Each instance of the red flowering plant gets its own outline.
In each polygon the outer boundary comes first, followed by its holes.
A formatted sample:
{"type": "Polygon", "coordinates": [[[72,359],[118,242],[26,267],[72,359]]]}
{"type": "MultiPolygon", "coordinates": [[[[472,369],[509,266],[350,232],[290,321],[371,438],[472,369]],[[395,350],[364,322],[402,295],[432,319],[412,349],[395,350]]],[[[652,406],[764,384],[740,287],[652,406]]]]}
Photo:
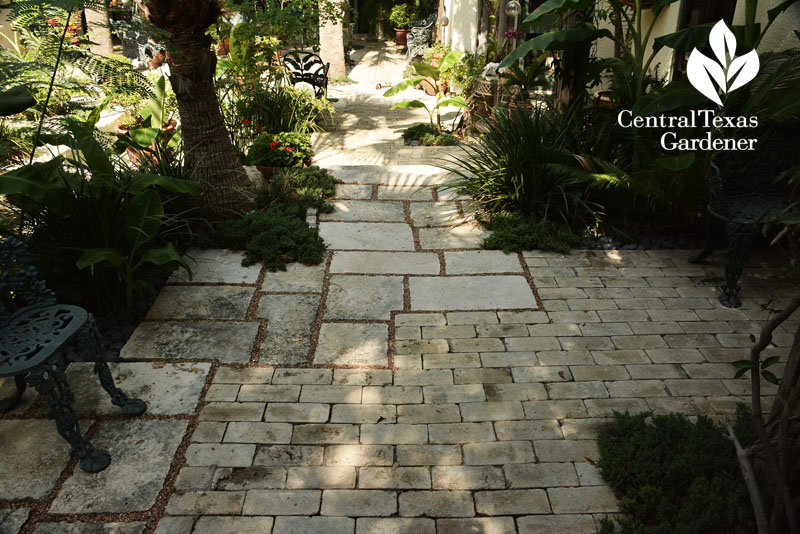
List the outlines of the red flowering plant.
{"type": "Polygon", "coordinates": [[[287,132],[278,134],[261,134],[254,141],[247,154],[246,163],[250,165],[259,165],[267,167],[302,167],[313,155],[309,134],[301,133],[291,133],[287,132]]]}

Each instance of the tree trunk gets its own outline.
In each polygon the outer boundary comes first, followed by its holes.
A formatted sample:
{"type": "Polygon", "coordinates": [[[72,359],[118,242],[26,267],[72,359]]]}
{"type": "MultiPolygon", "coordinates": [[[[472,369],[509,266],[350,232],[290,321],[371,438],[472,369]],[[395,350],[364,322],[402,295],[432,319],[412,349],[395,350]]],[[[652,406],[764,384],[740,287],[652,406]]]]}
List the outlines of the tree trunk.
{"type": "MultiPolygon", "coordinates": [[[[560,51],[560,56],[558,60],[558,71],[556,91],[556,107],[561,114],[565,114],[573,106],[580,106],[585,96],[586,90],[586,79],[588,72],[589,60],[591,49],[591,43],[580,43],[568,47],[560,51]]],[[[566,30],[578,27],[582,13],[573,11],[568,14],[565,26],[566,30]]]]}
{"type": "MultiPolygon", "coordinates": [[[[343,78],[346,74],[344,36],[344,28],[342,20],[338,18],[335,22],[327,21],[320,15],[319,35],[320,37],[320,56],[324,63],[330,63],[330,68],[328,73],[329,79],[343,78]]],[[[321,4],[320,8],[322,12],[323,7],[321,4]]]]}
{"type": "Polygon", "coordinates": [[[176,31],[171,34],[171,42],[175,47],[166,55],[171,74],[170,79],[176,95],[181,121],[187,166],[196,170],[194,178],[206,187],[203,203],[206,210],[213,217],[230,217],[243,212],[250,206],[247,192],[251,185],[231,142],[221,113],[213,79],[217,60],[210,48],[210,40],[205,36],[199,37],[189,31],[176,31]]]}
{"type": "Polygon", "coordinates": [[[104,9],[100,11],[96,10],[86,9],[85,14],[87,25],[89,39],[94,43],[91,47],[91,52],[98,55],[105,56],[109,55],[113,53],[113,47],[110,24],[107,10],[104,9]]]}

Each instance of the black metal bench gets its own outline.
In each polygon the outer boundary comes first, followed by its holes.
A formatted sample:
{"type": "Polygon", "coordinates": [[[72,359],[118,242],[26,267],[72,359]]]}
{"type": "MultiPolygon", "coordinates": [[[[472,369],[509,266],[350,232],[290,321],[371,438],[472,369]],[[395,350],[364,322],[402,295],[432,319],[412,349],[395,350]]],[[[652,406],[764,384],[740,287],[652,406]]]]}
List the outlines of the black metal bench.
{"type": "Polygon", "coordinates": [[[705,246],[698,256],[689,260],[692,264],[700,262],[712,253],[715,245],[720,239],[723,225],[728,243],[728,255],[725,270],[725,281],[719,301],[723,306],[736,308],[741,306],[739,281],[755,238],[763,223],[773,220],[789,206],[790,195],[785,182],[776,181],[776,177],[800,163],[800,140],[795,123],[780,124],[765,124],[754,129],[740,129],[739,138],[757,139],[755,150],[718,152],[713,155],[709,177],[709,200],[708,205],[709,219],[705,246]]]}
{"type": "Polygon", "coordinates": [[[430,47],[434,31],[435,24],[438,18],[437,13],[433,13],[425,19],[412,22],[411,30],[407,37],[407,46],[408,60],[412,61],[418,56],[422,55],[426,49],[430,47]]]}
{"type": "Polygon", "coordinates": [[[115,20],[110,23],[114,32],[119,37],[122,42],[122,55],[132,60],[138,60],[142,65],[146,66],[165,48],[139,29],[129,21],[121,20],[115,20]]]}
{"type": "Polygon", "coordinates": [[[327,95],[328,73],[330,67],[330,63],[324,63],[318,54],[300,51],[297,50],[286,53],[283,58],[283,63],[288,72],[291,83],[295,85],[302,82],[311,85],[314,89],[314,93],[317,98],[321,98],[327,95]]]}
{"type": "Polygon", "coordinates": [[[93,316],[81,307],[58,304],[54,295],[38,277],[37,271],[30,263],[30,257],[23,244],[11,236],[0,240],[0,355],[0,377],[15,377],[16,393],[0,402],[0,414],[9,411],[21,398],[28,383],[46,400],[49,417],[55,419],[58,432],[71,446],[70,455],[79,459],[81,468],[88,472],[100,472],[110,464],[110,457],[105,451],[94,448],[87,437],[81,433],[77,417],[72,407],[73,397],[65,373],[67,365],[60,349],[74,337],[83,349],[89,351],[95,362],[94,369],[102,386],[109,394],[114,405],[121,407],[126,416],[145,413],[146,405],[142,400],[130,398],[115,386],[111,373],[103,357],[103,348],[93,316]]]}

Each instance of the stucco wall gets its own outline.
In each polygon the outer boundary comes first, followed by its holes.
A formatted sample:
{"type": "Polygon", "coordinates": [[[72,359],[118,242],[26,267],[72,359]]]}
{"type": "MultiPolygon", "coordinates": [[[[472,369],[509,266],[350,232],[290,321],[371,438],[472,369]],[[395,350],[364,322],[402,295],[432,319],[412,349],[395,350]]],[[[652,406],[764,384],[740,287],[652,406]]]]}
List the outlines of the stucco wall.
{"type": "MultiPolygon", "coordinates": [[[[800,30],[800,3],[796,3],[779,16],[771,26],[758,48],[759,52],[783,50],[787,48],[800,46],[800,41],[794,33],[794,30],[800,30]]],[[[767,11],[779,4],[782,0],[761,0],[758,5],[757,20],[764,26],[767,21],[767,11]]],[[[744,0],[739,0],[734,17],[734,24],[739,25],[744,23],[745,16],[744,12],[745,4],[744,0]]]]}
{"type": "Polygon", "coordinates": [[[478,19],[480,11],[480,0],[445,0],[444,4],[446,9],[446,14],[450,20],[450,23],[443,33],[443,42],[450,45],[455,50],[460,50],[472,53],[475,52],[477,34],[478,32],[478,19]]]}

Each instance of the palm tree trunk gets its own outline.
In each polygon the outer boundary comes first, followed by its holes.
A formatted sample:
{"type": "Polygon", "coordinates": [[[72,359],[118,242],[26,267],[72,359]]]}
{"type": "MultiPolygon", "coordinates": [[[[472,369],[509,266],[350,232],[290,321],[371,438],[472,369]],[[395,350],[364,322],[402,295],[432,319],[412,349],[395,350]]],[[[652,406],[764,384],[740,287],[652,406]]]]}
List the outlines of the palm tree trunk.
{"type": "Polygon", "coordinates": [[[181,120],[187,164],[196,170],[196,179],[207,185],[203,203],[213,215],[229,216],[243,211],[248,207],[247,190],[250,182],[232,145],[220,111],[219,103],[213,81],[216,59],[207,43],[202,42],[189,32],[173,33],[171,41],[176,49],[166,54],[171,73],[170,79],[176,94],[181,120]]]}

